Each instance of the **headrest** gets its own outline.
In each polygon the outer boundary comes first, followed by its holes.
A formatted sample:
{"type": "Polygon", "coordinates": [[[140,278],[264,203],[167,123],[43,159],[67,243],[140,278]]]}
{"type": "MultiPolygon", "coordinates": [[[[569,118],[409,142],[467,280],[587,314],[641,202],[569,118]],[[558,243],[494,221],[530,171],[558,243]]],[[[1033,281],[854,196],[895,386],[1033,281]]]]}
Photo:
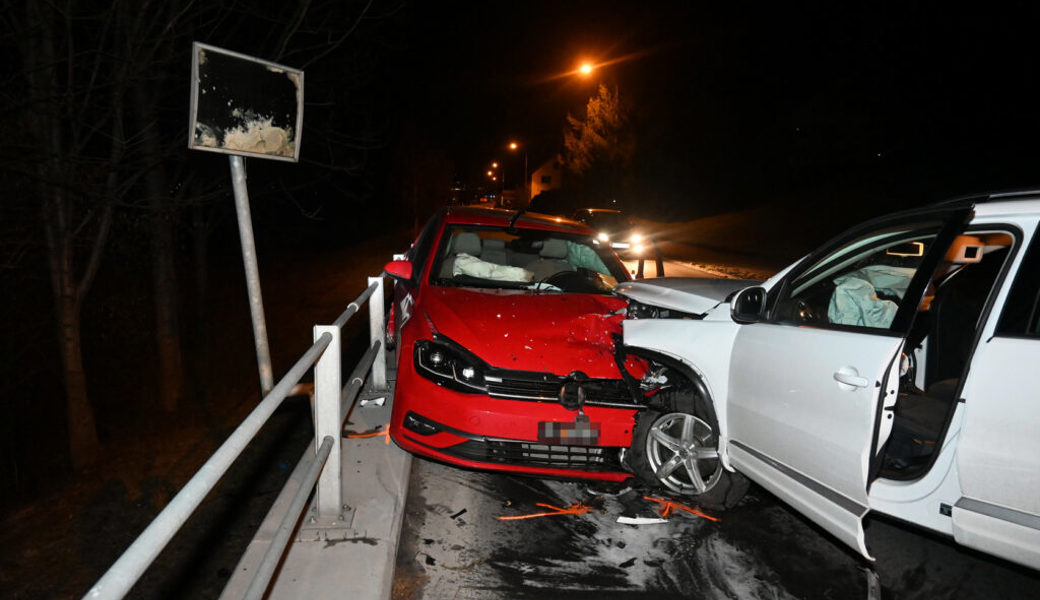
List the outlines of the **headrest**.
{"type": "Polygon", "coordinates": [[[566,258],[567,254],[567,246],[565,241],[560,239],[552,238],[544,241],[543,245],[539,253],[542,258],[561,259],[566,258]]]}
{"type": "Polygon", "coordinates": [[[479,256],[481,252],[481,239],[476,233],[470,232],[460,232],[454,238],[452,244],[452,250],[456,253],[465,253],[474,256],[479,256]]]}
{"type": "Polygon", "coordinates": [[[505,240],[494,238],[489,238],[483,241],[483,246],[485,251],[490,250],[505,250],[505,240]]]}

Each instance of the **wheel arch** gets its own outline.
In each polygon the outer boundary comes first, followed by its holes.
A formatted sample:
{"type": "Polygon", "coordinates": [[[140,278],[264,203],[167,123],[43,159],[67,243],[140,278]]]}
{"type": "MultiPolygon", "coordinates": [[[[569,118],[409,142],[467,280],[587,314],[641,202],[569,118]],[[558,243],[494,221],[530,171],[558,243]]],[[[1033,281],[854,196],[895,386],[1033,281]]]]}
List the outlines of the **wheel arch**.
{"type": "Polygon", "coordinates": [[[728,456],[728,433],[724,411],[720,411],[716,398],[708,381],[707,375],[694,364],[676,355],[664,351],[626,344],[622,346],[622,351],[626,354],[657,362],[676,370],[689,380],[696,389],[697,393],[705,399],[705,407],[710,412],[710,416],[717,426],[719,434],[719,453],[721,461],[726,469],[732,471],[728,456]]]}

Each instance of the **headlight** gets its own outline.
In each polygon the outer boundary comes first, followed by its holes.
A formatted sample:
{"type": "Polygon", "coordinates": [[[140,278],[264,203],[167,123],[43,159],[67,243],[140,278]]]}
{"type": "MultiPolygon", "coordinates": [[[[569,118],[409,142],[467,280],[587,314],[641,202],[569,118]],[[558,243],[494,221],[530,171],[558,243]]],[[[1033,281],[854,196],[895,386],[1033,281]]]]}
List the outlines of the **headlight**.
{"type": "Polygon", "coordinates": [[[603,242],[608,242],[609,238],[608,234],[604,232],[600,232],[597,236],[598,239],[603,242]]]}
{"type": "Polygon", "coordinates": [[[444,344],[438,343],[428,340],[416,341],[414,359],[416,370],[419,374],[436,383],[453,390],[468,393],[486,393],[486,386],[483,374],[483,366],[463,356],[461,352],[444,344]]]}
{"type": "Polygon", "coordinates": [[[644,238],[642,234],[638,233],[633,233],[630,238],[631,242],[635,244],[638,244],[642,242],[644,238]]]}

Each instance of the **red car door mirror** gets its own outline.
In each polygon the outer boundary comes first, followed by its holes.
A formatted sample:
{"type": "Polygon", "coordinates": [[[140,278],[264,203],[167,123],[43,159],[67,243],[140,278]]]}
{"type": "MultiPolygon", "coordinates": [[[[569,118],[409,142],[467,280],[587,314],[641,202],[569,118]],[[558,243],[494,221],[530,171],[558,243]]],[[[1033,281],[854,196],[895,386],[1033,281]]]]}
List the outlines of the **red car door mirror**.
{"type": "Polygon", "coordinates": [[[384,272],[395,280],[404,281],[409,281],[412,277],[412,264],[406,260],[397,260],[389,263],[384,267],[384,272]]]}

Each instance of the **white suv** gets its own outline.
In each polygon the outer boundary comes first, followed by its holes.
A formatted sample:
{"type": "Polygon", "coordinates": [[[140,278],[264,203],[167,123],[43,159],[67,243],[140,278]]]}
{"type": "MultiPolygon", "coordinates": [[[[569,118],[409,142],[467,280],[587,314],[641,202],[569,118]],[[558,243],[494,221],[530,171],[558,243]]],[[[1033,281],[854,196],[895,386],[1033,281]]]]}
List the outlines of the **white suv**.
{"type": "Polygon", "coordinates": [[[660,400],[639,415],[637,442],[626,457],[633,470],[680,493],[719,500],[721,488],[739,490],[741,473],[769,490],[869,559],[861,522],[868,511],[877,511],[953,537],[957,542],[1040,570],[1040,192],[995,195],[953,201],[874,220],[843,234],[763,283],[732,294],[733,281],[663,279],[621,284],[617,291],[630,300],[621,350],[650,360],[650,369],[637,383],[660,400]]]}

